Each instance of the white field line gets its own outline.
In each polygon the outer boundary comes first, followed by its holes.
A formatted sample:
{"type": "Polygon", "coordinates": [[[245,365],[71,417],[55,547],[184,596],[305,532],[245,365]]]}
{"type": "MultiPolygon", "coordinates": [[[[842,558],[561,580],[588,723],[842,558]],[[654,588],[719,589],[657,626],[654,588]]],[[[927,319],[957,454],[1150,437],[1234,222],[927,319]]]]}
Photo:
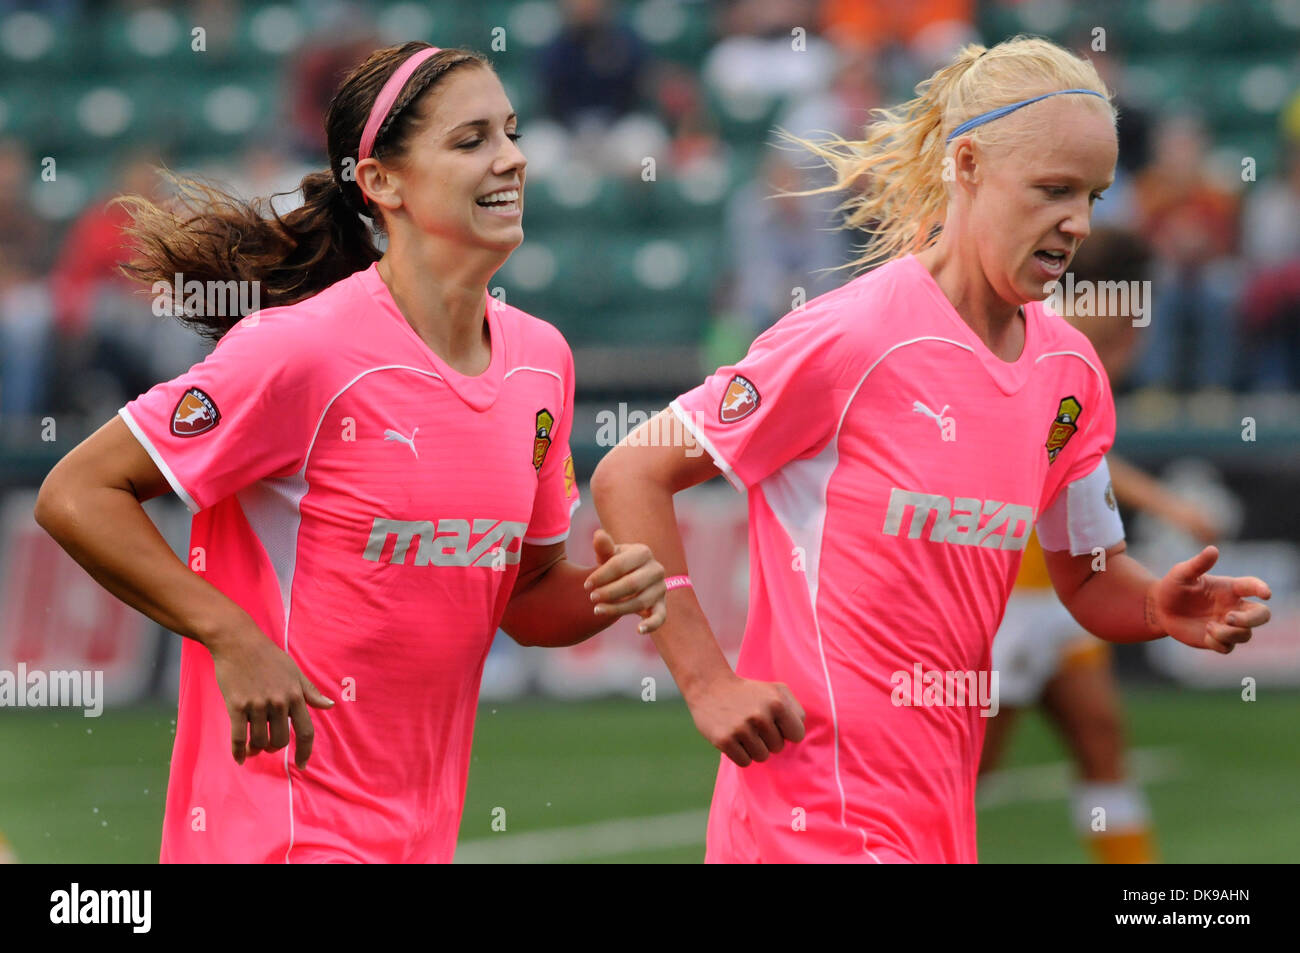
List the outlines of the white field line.
{"type": "MultiPolygon", "coordinates": [[[[587,824],[517,833],[502,832],[492,836],[465,841],[459,844],[454,862],[474,864],[511,863],[547,863],[598,858],[639,851],[697,846],[703,849],[708,810],[696,810],[664,815],[620,818],[587,824]]],[[[994,808],[1018,803],[1067,799],[1073,783],[1074,769],[1073,762],[1062,761],[992,772],[981,781],[977,801],[979,808],[994,808]]],[[[1130,750],[1127,760],[1134,780],[1146,783],[1165,779],[1179,774],[1183,764],[1175,748],[1153,748],[1130,750]]]]}
{"type": "Polygon", "coordinates": [[[708,816],[707,809],[654,816],[622,818],[581,825],[512,834],[508,830],[489,837],[465,841],[458,846],[455,863],[539,863],[593,858],[650,849],[700,846],[702,855],[708,816]]]}
{"type": "MultiPolygon", "coordinates": [[[[1060,761],[1043,764],[993,771],[980,780],[976,801],[980,809],[995,808],[1018,803],[1060,800],[1069,797],[1076,776],[1073,762],[1060,761]]],[[[1140,783],[1159,781],[1179,774],[1184,765],[1176,748],[1156,748],[1134,749],[1126,753],[1130,777],[1140,783]]]]}

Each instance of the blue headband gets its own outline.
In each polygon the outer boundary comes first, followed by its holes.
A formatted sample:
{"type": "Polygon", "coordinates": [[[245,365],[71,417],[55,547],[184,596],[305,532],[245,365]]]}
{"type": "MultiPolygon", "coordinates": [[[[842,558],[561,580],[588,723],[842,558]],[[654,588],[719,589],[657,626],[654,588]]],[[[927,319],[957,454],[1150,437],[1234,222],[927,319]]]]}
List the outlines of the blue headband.
{"type": "Polygon", "coordinates": [[[1108,98],[1095,90],[1074,88],[1052,92],[997,108],[968,120],[957,126],[944,142],[950,142],[955,138],[977,127],[1006,115],[1028,105],[1052,96],[1071,93],[1077,93],[1093,95],[1103,99],[1108,98]]]}

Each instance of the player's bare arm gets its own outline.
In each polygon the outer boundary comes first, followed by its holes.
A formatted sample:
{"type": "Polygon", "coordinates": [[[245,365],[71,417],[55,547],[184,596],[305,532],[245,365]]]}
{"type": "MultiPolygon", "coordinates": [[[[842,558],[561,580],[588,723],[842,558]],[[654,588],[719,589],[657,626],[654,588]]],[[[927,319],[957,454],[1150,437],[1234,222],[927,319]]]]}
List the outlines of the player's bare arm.
{"type": "Polygon", "coordinates": [[[36,521],[100,584],[128,604],[170,630],[203,644],[212,654],[217,678],[231,717],[232,756],[241,764],[249,753],[281,750],[289,744],[291,724],[295,740],[295,763],[304,769],[312,752],[313,732],[308,706],[327,708],[333,704],[304,677],[295,663],[264,634],[245,610],[178,559],[140,504],[171,490],[165,477],[120,417],[115,417],[61,459],[42,483],[34,513],[36,521]]]}
{"type": "MultiPolygon", "coordinates": [[[[804,738],[804,710],[785,685],[741,678],[734,672],[720,648],[692,588],[682,586],[667,596],[671,603],[667,620],[650,634],[684,696],[696,726],[708,741],[742,768],[782,750],[786,742],[804,738]]],[[[668,575],[683,575],[689,572],[672,501],[673,494],[719,475],[719,469],[694,444],[674,446],[670,434],[683,432],[666,410],[632,433],[600,462],[591,480],[592,496],[603,523],[614,539],[641,539],[657,555],[668,575]]]]}
{"type": "Polygon", "coordinates": [[[501,627],[521,645],[556,647],[576,644],[602,631],[623,615],[635,613],[643,617],[638,629],[645,634],[658,628],[666,617],[664,571],[646,544],[615,544],[607,532],[598,528],[592,541],[600,564],[595,568],[578,566],[567,559],[564,541],[544,546],[523,545],[519,573],[501,627]]]}
{"type": "Polygon", "coordinates": [[[1249,641],[1253,630],[1270,620],[1269,608],[1253,599],[1269,599],[1272,593],[1266,582],[1255,577],[1233,577],[1208,575],[1218,558],[1218,549],[1210,545],[1191,558],[1175,565],[1160,579],[1127,554],[1122,542],[1106,550],[1103,569],[1093,569],[1098,560],[1091,553],[1073,557],[1067,552],[1044,551],[1048,570],[1059,598],[1081,625],[1098,637],[1115,642],[1140,642],[1168,636],[1190,646],[1228,654],[1237,644],[1249,641]]]}

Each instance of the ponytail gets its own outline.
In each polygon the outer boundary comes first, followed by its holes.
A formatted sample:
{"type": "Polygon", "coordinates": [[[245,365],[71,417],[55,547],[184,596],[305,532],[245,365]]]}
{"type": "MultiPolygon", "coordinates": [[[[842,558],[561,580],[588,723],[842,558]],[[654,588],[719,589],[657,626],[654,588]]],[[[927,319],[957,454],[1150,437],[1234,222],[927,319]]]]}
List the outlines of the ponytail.
{"type": "MultiPolygon", "coordinates": [[[[989,48],[969,43],[948,65],[915,87],[918,96],[896,108],[872,110],[874,118],[861,142],[840,138],[815,143],[786,133],[785,138],[809,150],[829,165],[836,180],[830,185],[798,194],[850,191],[853,195],[843,203],[844,227],[864,230],[871,236],[859,257],[845,266],[861,270],[906,254],[917,253],[935,242],[948,210],[948,134],[968,119],[1035,94],[1065,88],[1087,88],[1109,98],[1109,93],[1091,64],[1045,39],[1019,36],[989,48]]],[[[1007,139],[1007,125],[995,122],[981,125],[967,135],[984,146],[1007,139]]]]}
{"type": "MultiPolygon", "coordinates": [[[[151,285],[160,281],[170,286],[178,273],[184,281],[259,282],[259,300],[267,307],[292,305],[371,265],[381,257],[365,217],[366,200],[350,169],[355,169],[362,132],[384,84],[410,56],[430,46],[418,41],[375,51],[344,78],[324,118],[330,169],[307,175],[301,182],[303,205],[281,216],[267,199],[242,200],[199,180],[167,174],[179,193],[166,207],[136,195],[115,200],[126,208],[133,222],[125,231],[134,240],[133,259],[121,269],[129,277],[151,285]]],[[[421,62],[389,109],[373,145],[377,159],[399,161],[420,127],[420,113],[413,105],[455,70],[470,67],[492,68],[483,55],[460,49],[443,49],[421,62]]],[[[180,315],[178,319],[207,338],[220,339],[243,315],[180,315]]],[[[385,230],[382,211],[374,211],[374,229],[385,230]]]]}
{"type": "MultiPolygon", "coordinates": [[[[262,307],[290,305],[311,296],[332,284],[368,267],[381,256],[372,239],[370,227],[350,204],[334,174],[329,170],[309,174],[301,181],[302,205],[281,216],[267,199],[242,200],[200,180],[166,173],[179,192],[174,203],[160,206],[141,196],[125,196],[114,200],[126,208],[133,222],[124,230],[132,240],[133,258],[121,267],[124,275],[151,286],[159,280],[170,286],[178,273],[183,280],[257,282],[262,307]]],[[[243,316],[237,313],[189,315],[177,309],[179,320],[208,339],[217,340],[243,316]]]]}

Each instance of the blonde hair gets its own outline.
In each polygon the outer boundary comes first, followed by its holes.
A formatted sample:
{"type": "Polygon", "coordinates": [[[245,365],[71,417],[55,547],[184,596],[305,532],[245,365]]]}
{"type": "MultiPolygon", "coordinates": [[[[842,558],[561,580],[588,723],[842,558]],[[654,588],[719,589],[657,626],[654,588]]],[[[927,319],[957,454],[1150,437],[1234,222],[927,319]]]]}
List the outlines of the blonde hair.
{"type": "MultiPolygon", "coordinates": [[[[1110,99],[1111,95],[1092,64],[1046,39],[1018,35],[990,48],[969,43],[950,64],[916,86],[917,97],[897,107],[871,110],[876,119],[867,126],[864,140],[854,141],[838,137],[818,142],[786,134],[785,139],[803,146],[824,160],[836,174],[834,184],[800,193],[806,195],[848,190],[855,192],[841,207],[847,214],[842,227],[866,230],[871,236],[858,258],[844,265],[859,270],[923,249],[935,242],[946,215],[948,191],[944,173],[949,150],[948,135],[962,123],[984,113],[1041,94],[1067,89],[1089,89],[1110,99]]],[[[981,146],[1006,145],[1027,138],[1023,125],[993,120],[956,139],[953,144],[968,136],[981,146]]]]}

